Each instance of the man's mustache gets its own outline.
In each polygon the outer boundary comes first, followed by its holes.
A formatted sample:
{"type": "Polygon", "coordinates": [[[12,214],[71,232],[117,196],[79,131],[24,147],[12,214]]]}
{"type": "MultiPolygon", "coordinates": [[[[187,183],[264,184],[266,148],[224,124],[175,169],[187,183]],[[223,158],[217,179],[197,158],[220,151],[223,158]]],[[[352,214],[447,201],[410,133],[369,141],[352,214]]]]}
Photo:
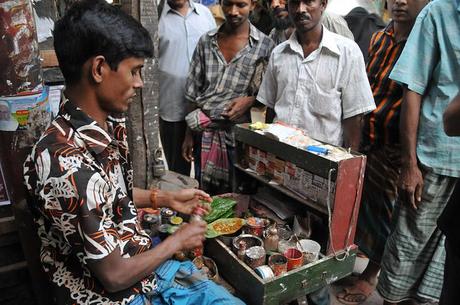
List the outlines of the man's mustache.
{"type": "Polygon", "coordinates": [[[295,20],[298,21],[309,21],[311,20],[311,16],[304,13],[300,13],[295,15],[295,20]]]}

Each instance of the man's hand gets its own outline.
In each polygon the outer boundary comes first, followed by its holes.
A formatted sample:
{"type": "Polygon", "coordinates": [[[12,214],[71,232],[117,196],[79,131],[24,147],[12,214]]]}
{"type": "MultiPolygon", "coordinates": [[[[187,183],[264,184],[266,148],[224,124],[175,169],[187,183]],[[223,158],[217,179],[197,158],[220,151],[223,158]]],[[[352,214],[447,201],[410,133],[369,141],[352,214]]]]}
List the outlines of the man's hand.
{"type": "Polygon", "coordinates": [[[194,143],[193,136],[190,130],[187,130],[185,136],[184,141],[182,145],[182,156],[186,161],[191,162],[194,160],[193,153],[193,149],[194,143]]]}
{"type": "Polygon", "coordinates": [[[238,119],[247,112],[250,107],[254,104],[255,100],[255,98],[246,96],[247,97],[240,97],[233,99],[229,106],[228,106],[222,114],[222,116],[227,117],[229,120],[234,121],[238,119]]]}
{"type": "Polygon", "coordinates": [[[400,176],[399,181],[399,196],[402,201],[411,205],[415,209],[417,209],[417,205],[420,203],[422,194],[423,186],[423,177],[421,171],[417,165],[413,165],[409,166],[403,166],[400,176]]]}
{"type": "Polygon", "coordinates": [[[168,206],[173,209],[179,212],[190,215],[197,206],[201,206],[208,212],[210,208],[209,204],[202,202],[211,202],[212,200],[210,196],[202,190],[194,189],[185,189],[180,191],[169,192],[169,199],[168,206]]]}
{"type": "Polygon", "coordinates": [[[178,230],[174,232],[171,238],[175,239],[175,244],[182,250],[190,250],[202,246],[205,239],[205,235],[207,224],[203,221],[198,221],[200,222],[195,222],[187,224],[180,226],[178,230]]]}

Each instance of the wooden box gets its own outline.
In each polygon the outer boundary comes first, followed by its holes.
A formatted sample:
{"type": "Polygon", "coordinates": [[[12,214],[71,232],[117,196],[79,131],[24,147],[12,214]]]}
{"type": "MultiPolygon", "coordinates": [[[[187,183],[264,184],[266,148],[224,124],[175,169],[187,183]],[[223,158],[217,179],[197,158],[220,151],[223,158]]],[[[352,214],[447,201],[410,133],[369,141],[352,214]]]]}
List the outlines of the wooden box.
{"type": "Polygon", "coordinates": [[[332,256],[323,256],[317,261],[292,270],[285,274],[274,278],[265,280],[258,276],[250,267],[240,260],[224,242],[217,238],[217,239],[208,240],[206,244],[206,255],[214,259],[218,267],[219,275],[225,279],[236,291],[236,295],[249,305],[274,305],[283,304],[317,290],[346,276],[352,273],[356,257],[356,248],[352,248],[347,254],[343,251],[339,251],[337,257],[332,256]]]}
{"type": "MultiPolygon", "coordinates": [[[[283,196],[284,200],[278,200],[276,204],[290,205],[295,203],[303,211],[314,214],[321,220],[320,226],[324,233],[320,239],[313,238],[322,244],[322,252],[319,260],[290,271],[282,276],[264,280],[236,256],[228,246],[220,239],[208,240],[206,247],[206,253],[216,261],[221,276],[236,289],[237,294],[248,304],[265,305],[283,304],[317,290],[352,273],[356,257],[357,248],[354,244],[354,238],[361,197],[366,160],[364,155],[353,152],[346,158],[335,160],[300,149],[260,133],[250,130],[247,124],[236,125],[235,132],[237,144],[236,149],[236,173],[237,183],[244,180],[255,186],[254,201],[262,188],[268,188],[274,194],[283,196]],[[324,195],[313,198],[309,189],[304,190],[293,187],[291,177],[309,175],[310,179],[321,182],[314,185],[321,192],[327,191],[326,201],[324,195]]],[[[312,184],[305,180],[299,180],[305,188],[311,188],[312,184]]]]}
{"type": "Polygon", "coordinates": [[[262,184],[295,200],[301,204],[307,209],[326,219],[328,223],[329,237],[326,254],[329,255],[340,250],[346,250],[354,247],[354,238],[362,191],[366,161],[366,156],[352,151],[349,158],[337,161],[330,160],[326,157],[309,152],[279,141],[249,129],[247,124],[242,124],[235,127],[237,145],[236,149],[237,157],[236,167],[239,175],[248,176],[262,184]],[[249,152],[255,148],[267,155],[273,156],[279,160],[285,161],[286,167],[297,167],[305,174],[309,175],[321,183],[317,185],[320,191],[327,193],[327,200],[318,200],[318,198],[309,198],[307,189],[302,195],[285,186],[271,183],[271,179],[251,169],[249,165],[249,152]]]}

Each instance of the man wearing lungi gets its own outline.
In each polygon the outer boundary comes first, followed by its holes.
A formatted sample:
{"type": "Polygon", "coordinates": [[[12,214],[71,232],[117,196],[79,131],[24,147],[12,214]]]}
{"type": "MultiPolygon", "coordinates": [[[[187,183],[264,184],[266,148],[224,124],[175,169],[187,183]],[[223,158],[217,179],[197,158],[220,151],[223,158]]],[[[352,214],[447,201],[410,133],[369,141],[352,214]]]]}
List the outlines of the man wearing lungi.
{"type": "Polygon", "coordinates": [[[203,189],[213,194],[224,193],[232,190],[235,139],[233,132],[234,123],[250,122],[249,111],[255,101],[265,67],[275,43],[249,22],[249,16],[254,6],[254,0],[222,0],[221,4],[226,20],[218,29],[213,30],[202,36],[195,50],[192,60],[186,85],[185,96],[190,105],[190,112],[186,117],[188,128],[182,148],[183,157],[187,160],[195,162],[195,175],[203,189]]]}
{"type": "Polygon", "coordinates": [[[450,198],[460,173],[460,138],[448,138],[444,132],[442,122],[443,111],[460,90],[458,75],[460,66],[460,0],[455,0],[432,1],[420,12],[404,49],[396,65],[390,75],[391,79],[405,86],[401,112],[400,130],[402,151],[401,156],[402,165],[399,183],[399,198],[393,214],[393,230],[387,241],[382,260],[382,267],[377,288],[387,304],[394,304],[406,301],[411,302],[439,301],[443,279],[445,255],[444,242],[445,238],[437,227],[436,222],[450,198]]]}
{"type": "Polygon", "coordinates": [[[392,20],[385,29],[377,32],[373,35],[369,49],[369,60],[367,66],[367,73],[377,108],[372,112],[364,117],[364,124],[361,148],[361,152],[367,155],[365,178],[356,234],[355,241],[359,248],[369,259],[368,265],[351,287],[347,287],[337,295],[338,300],[345,304],[359,304],[365,301],[375,289],[382,256],[386,241],[391,231],[391,218],[397,195],[397,186],[401,164],[399,137],[399,127],[401,104],[403,93],[403,87],[389,78],[389,74],[396,63],[403,49],[418,14],[429,1],[411,0],[387,0],[388,8],[392,16],[392,20]]]}

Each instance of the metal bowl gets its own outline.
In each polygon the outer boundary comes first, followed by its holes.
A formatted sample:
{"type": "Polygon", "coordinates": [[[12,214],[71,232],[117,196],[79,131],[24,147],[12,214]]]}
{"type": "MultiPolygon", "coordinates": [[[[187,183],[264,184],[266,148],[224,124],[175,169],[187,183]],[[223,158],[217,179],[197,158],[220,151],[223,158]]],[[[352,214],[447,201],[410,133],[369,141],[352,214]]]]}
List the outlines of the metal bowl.
{"type": "Polygon", "coordinates": [[[247,249],[254,246],[259,246],[263,247],[263,243],[262,239],[256,236],[248,234],[243,234],[234,238],[232,243],[233,249],[234,252],[237,253],[239,246],[240,241],[244,241],[246,245],[246,249],[247,249]]]}

